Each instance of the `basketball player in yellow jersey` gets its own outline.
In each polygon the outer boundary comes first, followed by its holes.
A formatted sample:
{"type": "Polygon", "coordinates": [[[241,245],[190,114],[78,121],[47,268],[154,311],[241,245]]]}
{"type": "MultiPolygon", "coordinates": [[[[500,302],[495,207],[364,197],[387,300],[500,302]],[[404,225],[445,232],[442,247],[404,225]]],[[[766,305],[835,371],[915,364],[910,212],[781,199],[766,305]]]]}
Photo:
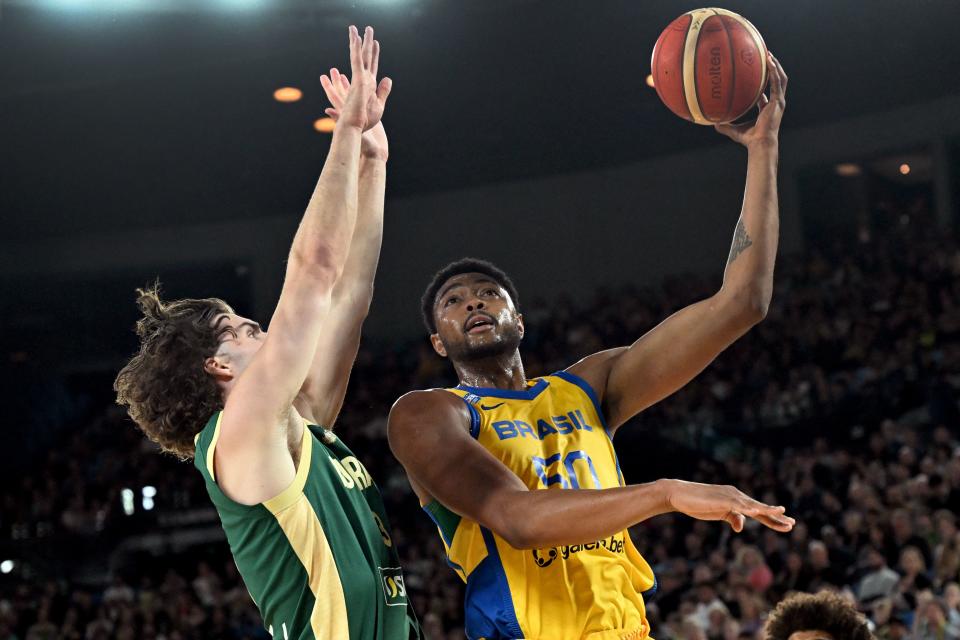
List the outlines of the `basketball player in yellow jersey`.
{"type": "Polygon", "coordinates": [[[748,148],[746,191],[720,290],[711,297],[679,311],[631,345],[594,354],[553,375],[527,380],[518,348],[525,330],[510,277],[488,262],[468,259],[447,266],[436,275],[423,296],[423,313],[435,351],[451,360],[461,384],[455,389],[414,391],[397,400],[389,419],[389,440],[425,510],[436,522],[451,565],[466,583],[466,636],[474,639],[617,640],[649,638],[642,594],[656,585],[652,571],[631,543],[627,527],[658,514],[677,511],[702,520],[723,520],[739,532],[748,516],[779,532],[790,531],[794,523],[781,508],[759,503],[732,487],[667,480],[625,487],[610,438],[630,418],[681,388],[765,315],[771,298],[778,233],[777,168],[779,127],[785,104],[786,74],[771,55],[770,98],[761,100],[759,119],[751,125],[716,127],[719,131],[748,148]]]}

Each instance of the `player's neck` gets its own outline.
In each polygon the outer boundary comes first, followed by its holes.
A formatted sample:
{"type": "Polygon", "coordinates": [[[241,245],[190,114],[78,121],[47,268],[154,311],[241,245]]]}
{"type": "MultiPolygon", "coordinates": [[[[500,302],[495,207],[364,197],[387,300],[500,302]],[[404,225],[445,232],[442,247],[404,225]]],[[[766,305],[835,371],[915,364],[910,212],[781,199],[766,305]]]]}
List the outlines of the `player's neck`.
{"type": "Polygon", "coordinates": [[[511,390],[522,390],[526,388],[527,380],[518,349],[514,352],[468,362],[458,362],[454,364],[460,383],[465,386],[485,388],[493,388],[511,390]]]}

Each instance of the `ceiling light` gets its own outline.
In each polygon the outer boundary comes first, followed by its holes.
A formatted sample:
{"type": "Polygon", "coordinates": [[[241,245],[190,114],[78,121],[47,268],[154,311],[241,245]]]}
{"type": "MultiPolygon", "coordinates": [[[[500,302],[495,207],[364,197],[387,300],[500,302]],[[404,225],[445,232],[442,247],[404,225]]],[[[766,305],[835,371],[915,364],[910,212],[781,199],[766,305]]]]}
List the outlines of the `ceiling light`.
{"type": "Polygon", "coordinates": [[[858,164],[852,163],[840,163],[835,166],[835,174],[845,177],[857,176],[862,174],[862,169],[858,164]]]}
{"type": "Polygon", "coordinates": [[[646,85],[652,88],[655,87],[654,79],[652,74],[648,74],[646,77],[646,85]]]}
{"type": "Polygon", "coordinates": [[[899,172],[903,175],[907,175],[910,173],[911,169],[910,165],[906,163],[904,163],[899,166],[899,172]]]}
{"type": "Polygon", "coordinates": [[[328,117],[318,118],[314,123],[314,128],[317,132],[324,133],[332,133],[334,130],[336,122],[332,118],[328,117]]]}
{"type": "Polygon", "coordinates": [[[302,97],[302,91],[294,87],[283,87],[276,90],[273,95],[274,99],[280,102],[285,103],[298,102],[302,97]]]}

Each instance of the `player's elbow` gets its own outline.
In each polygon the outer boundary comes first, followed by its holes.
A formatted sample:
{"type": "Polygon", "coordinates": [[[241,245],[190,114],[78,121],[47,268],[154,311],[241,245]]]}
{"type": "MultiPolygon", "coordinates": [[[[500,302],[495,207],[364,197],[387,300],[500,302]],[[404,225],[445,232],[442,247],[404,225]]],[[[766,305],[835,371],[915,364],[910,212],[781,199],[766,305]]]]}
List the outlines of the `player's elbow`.
{"type": "Polygon", "coordinates": [[[745,287],[734,291],[729,294],[726,309],[737,325],[747,329],[763,321],[768,313],[772,295],[771,288],[760,285],[749,287],[745,287]]]}
{"type": "Polygon", "coordinates": [[[766,318],[769,310],[770,300],[770,296],[759,291],[758,293],[751,295],[746,303],[744,313],[746,322],[751,326],[758,324],[766,318]]]}
{"type": "Polygon", "coordinates": [[[504,524],[492,527],[492,530],[512,547],[519,550],[528,550],[540,548],[542,547],[541,537],[528,523],[521,521],[516,523],[504,524]]]}
{"type": "Polygon", "coordinates": [[[319,287],[332,292],[343,271],[343,262],[330,247],[322,246],[313,251],[307,252],[292,250],[289,257],[288,272],[295,271],[299,276],[314,282],[319,287]]]}
{"type": "Polygon", "coordinates": [[[548,547],[547,533],[539,524],[542,520],[536,513],[532,513],[528,507],[522,504],[522,500],[513,500],[514,504],[507,504],[497,509],[487,519],[489,528],[512,547],[519,550],[528,550],[548,547]]]}

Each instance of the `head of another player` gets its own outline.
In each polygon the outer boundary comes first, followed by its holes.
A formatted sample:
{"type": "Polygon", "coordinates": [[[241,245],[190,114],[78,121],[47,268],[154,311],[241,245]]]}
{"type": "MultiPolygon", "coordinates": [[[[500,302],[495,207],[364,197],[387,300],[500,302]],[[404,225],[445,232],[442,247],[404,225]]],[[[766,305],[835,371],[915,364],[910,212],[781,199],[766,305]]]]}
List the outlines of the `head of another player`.
{"type": "Polygon", "coordinates": [[[821,592],[815,595],[800,593],[789,596],[779,603],[766,622],[763,636],[764,640],[871,640],[875,638],[870,631],[866,620],[852,605],[839,595],[831,592],[821,592]]]}
{"type": "Polygon", "coordinates": [[[523,319],[518,310],[518,298],[515,286],[507,274],[490,262],[472,258],[465,258],[447,265],[437,272],[427,287],[421,299],[423,319],[429,333],[433,347],[438,354],[458,363],[467,363],[514,352],[518,348],[524,333],[523,319]]]}
{"type": "Polygon", "coordinates": [[[114,384],[118,404],[126,407],[130,416],[145,434],[165,451],[186,459],[194,456],[194,438],[214,413],[223,408],[224,394],[247,366],[262,345],[266,335],[255,322],[237,315],[227,303],[217,298],[162,301],[159,295],[159,285],[139,290],[137,303],[143,316],[135,325],[141,348],[119,372],[114,384]]]}

